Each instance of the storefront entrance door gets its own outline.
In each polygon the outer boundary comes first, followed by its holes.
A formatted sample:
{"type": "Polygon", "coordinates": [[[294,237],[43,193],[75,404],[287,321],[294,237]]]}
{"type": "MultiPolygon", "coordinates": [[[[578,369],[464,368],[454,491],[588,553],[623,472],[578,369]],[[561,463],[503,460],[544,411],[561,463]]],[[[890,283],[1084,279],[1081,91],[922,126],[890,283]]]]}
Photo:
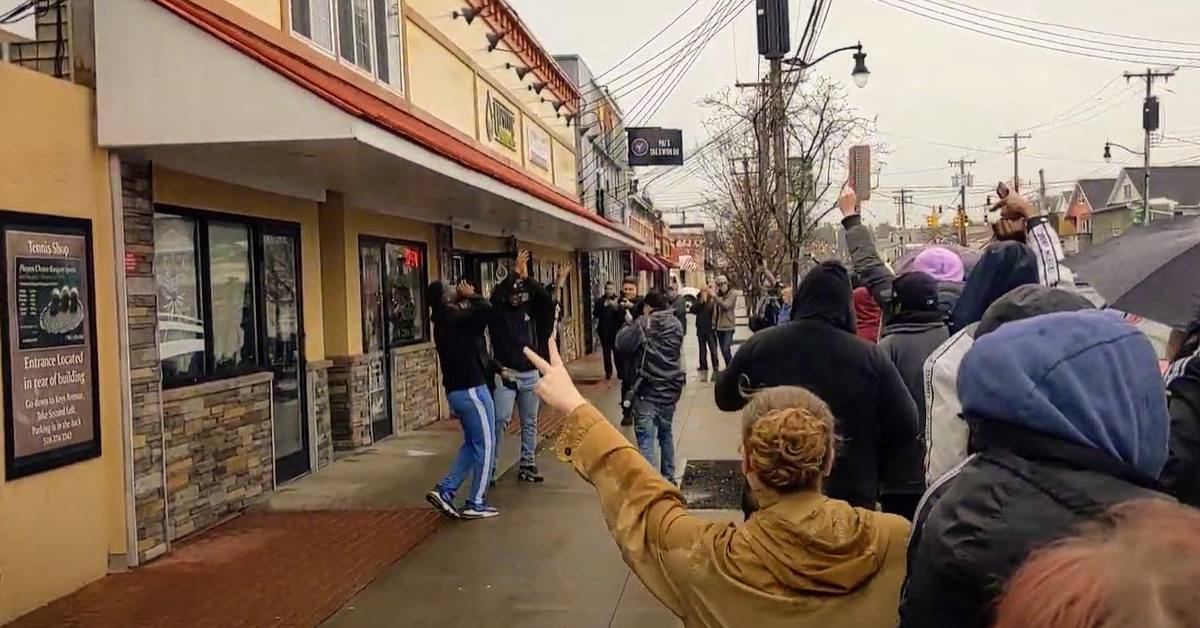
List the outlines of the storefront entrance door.
{"type": "Polygon", "coordinates": [[[261,279],[264,299],[263,320],[263,340],[267,365],[273,373],[272,405],[274,426],[275,460],[277,481],[283,482],[309,472],[309,435],[306,423],[302,310],[298,239],[299,230],[293,227],[272,225],[263,227],[261,239],[262,253],[261,279]]]}
{"type": "Polygon", "coordinates": [[[390,358],[386,340],[384,279],[385,275],[384,246],[381,241],[363,238],[360,242],[360,252],[363,329],[363,349],[366,354],[379,354],[368,361],[368,404],[373,442],[392,435],[392,419],[390,409],[389,381],[387,363],[390,358]]]}

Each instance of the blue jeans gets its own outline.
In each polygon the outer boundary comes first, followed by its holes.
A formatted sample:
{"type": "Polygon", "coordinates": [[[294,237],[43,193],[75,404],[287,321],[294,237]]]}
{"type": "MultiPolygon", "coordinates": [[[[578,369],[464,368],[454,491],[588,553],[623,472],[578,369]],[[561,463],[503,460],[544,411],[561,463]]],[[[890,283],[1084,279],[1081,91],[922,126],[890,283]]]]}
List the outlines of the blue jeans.
{"type": "Polygon", "coordinates": [[[734,330],[717,330],[716,332],[719,348],[726,367],[727,369],[732,359],[732,353],[731,349],[734,334],[734,330]]]}
{"type": "Polygon", "coordinates": [[[525,467],[534,465],[537,441],[538,425],[538,414],[540,406],[540,400],[534,389],[540,378],[538,370],[516,373],[515,379],[517,390],[505,387],[501,381],[496,381],[495,396],[495,409],[498,426],[498,434],[503,434],[510,423],[515,405],[519,413],[521,425],[521,441],[520,466],[525,467]]]}
{"type": "Polygon", "coordinates": [[[464,482],[469,474],[472,481],[471,490],[466,499],[467,507],[479,507],[486,504],[486,492],[494,470],[498,441],[493,400],[486,386],[479,386],[474,388],[447,392],[447,396],[451,409],[461,422],[464,434],[464,441],[448,473],[437,485],[438,490],[452,499],[455,493],[464,482]]]}
{"type": "Polygon", "coordinates": [[[658,467],[663,476],[672,482],[674,475],[674,449],[672,428],[675,404],[661,405],[638,399],[631,405],[635,424],[635,432],[639,450],[651,464],[655,466],[655,445],[657,440],[660,456],[658,467]]]}

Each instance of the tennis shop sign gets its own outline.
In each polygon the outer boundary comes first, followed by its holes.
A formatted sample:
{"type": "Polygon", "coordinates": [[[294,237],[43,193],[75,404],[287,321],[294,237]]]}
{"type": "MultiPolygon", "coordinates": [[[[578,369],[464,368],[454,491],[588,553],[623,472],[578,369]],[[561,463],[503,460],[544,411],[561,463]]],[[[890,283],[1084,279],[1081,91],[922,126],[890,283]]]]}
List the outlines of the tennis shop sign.
{"type": "Polygon", "coordinates": [[[678,129],[666,129],[658,127],[627,128],[628,137],[629,153],[628,157],[630,166],[677,166],[683,164],[683,148],[682,131],[678,129]]]}

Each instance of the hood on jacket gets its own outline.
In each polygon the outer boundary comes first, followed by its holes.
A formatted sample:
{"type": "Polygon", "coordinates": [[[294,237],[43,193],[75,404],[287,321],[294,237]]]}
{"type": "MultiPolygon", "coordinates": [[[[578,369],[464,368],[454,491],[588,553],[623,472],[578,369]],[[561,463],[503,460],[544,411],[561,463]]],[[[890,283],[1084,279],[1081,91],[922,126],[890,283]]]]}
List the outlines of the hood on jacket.
{"type": "Polygon", "coordinates": [[[964,265],[961,258],[951,250],[938,246],[932,246],[921,251],[913,261],[910,270],[927,273],[939,281],[962,282],[965,275],[964,265]]]}
{"type": "Polygon", "coordinates": [[[856,590],[879,572],[885,561],[888,542],[882,526],[878,525],[876,513],[851,507],[848,503],[812,494],[798,494],[784,497],[782,501],[755,513],[739,530],[748,547],[775,579],[786,588],[801,594],[845,594],[856,590]]]}
{"type": "Polygon", "coordinates": [[[939,309],[948,316],[953,310],[962,294],[963,286],[963,282],[939,281],[938,286],[938,291],[939,309]]]}
{"type": "Polygon", "coordinates": [[[972,270],[964,286],[962,294],[951,314],[950,329],[952,333],[980,320],[988,306],[1014,288],[1021,285],[1038,283],[1039,277],[1036,256],[1028,246],[1017,242],[1005,241],[990,246],[972,270]]]}
{"type": "Polygon", "coordinates": [[[820,320],[849,333],[856,333],[855,317],[852,302],[849,273],[841,264],[834,262],[823,262],[806,275],[795,292],[792,310],[792,320],[820,320]]]}
{"type": "Polygon", "coordinates": [[[1164,387],[1152,345],[1140,331],[1108,312],[1087,311],[1049,314],[1011,323],[977,340],[963,360],[957,382],[964,415],[973,420],[1005,422],[1103,452],[1155,479],[1166,461],[1169,424],[1164,387]]]}
{"type": "Polygon", "coordinates": [[[996,330],[1003,324],[1044,314],[1095,309],[1094,305],[1084,297],[1069,291],[1057,288],[1052,288],[1038,284],[1027,284],[1013,289],[990,305],[984,313],[974,334],[977,339],[996,330]]]}

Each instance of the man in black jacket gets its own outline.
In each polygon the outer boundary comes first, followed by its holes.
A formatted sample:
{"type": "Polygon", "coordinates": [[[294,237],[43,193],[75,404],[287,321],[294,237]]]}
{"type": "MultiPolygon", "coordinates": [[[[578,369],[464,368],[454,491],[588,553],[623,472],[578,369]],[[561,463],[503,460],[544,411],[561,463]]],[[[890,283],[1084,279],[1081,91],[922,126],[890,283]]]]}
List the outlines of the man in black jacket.
{"type": "Polygon", "coordinates": [[[792,323],[769,328],[752,336],[738,351],[728,368],[718,377],[715,392],[717,406],[724,411],[739,411],[747,402],[742,390],[787,385],[806,387],[828,404],[837,420],[837,434],[843,441],[824,489],[827,495],[864,508],[875,509],[879,496],[881,462],[915,441],[918,429],[916,407],[897,370],[881,349],[856,337],[849,273],[837,262],[824,262],[808,273],[795,293],[792,323]]]}
{"type": "MultiPolygon", "coordinates": [[[[878,345],[895,365],[916,405],[919,418],[925,415],[924,362],[949,336],[945,320],[946,316],[939,307],[939,287],[936,278],[922,272],[908,272],[895,278],[892,289],[895,297],[888,303],[889,311],[884,312],[885,322],[878,345]]],[[[882,475],[881,504],[884,511],[912,519],[918,502],[925,489],[924,444],[925,421],[918,421],[918,437],[895,456],[885,460],[882,475]]]]}
{"type": "Polygon", "coordinates": [[[632,320],[619,332],[616,340],[618,350],[629,356],[635,365],[635,379],[630,392],[630,410],[634,418],[637,443],[643,455],[670,481],[674,481],[673,417],[686,380],[681,363],[683,329],[664,294],[653,289],[644,299],[643,316],[632,320]],[[659,449],[659,460],[655,456],[656,441],[659,449]]]}
{"type": "Polygon", "coordinates": [[[479,348],[492,308],[486,300],[475,294],[473,286],[463,280],[456,288],[438,281],[429,285],[427,295],[433,326],[433,334],[449,405],[462,424],[465,439],[449,472],[425,498],[436,508],[448,517],[470,519],[494,517],[500,512],[486,502],[486,495],[495,467],[495,457],[498,450],[494,404],[485,380],[485,362],[479,348]],[[461,511],[454,506],[454,496],[469,474],[472,480],[472,487],[461,511]]]}
{"type": "Polygon", "coordinates": [[[1200,507],[1200,320],[1196,320],[1185,330],[1173,331],[1170,345],[1172,362],[1165,379],[1168,392],[1168,407],[1170,415],[1170,443],[1168,460],[1160,478],[1165,490],[1189,506],[1200,507]]]}
{"type": "MultiPolygon", "coordinates": [[[[621,384],[620,388],[622,403],[622,426],[630,426],[635,423],[630,410],[631,406],[623,402],[629,398],[629,391],[636,378],[636,367],[631,356],[617,348],[614,353],[618,377],[621,384]]],[[[623,280],[620,298],[618,302],[621,324],[623,325],[641,316],[643,308],[643,299],[637,294],[638,288],[638,281],[631,276],[623,280]]]]}
{"type": "Polygon", "coordinates": [[[613,375],[613,368],[614,346],[617,333],[624,323],[624,316],[614,284],[610,281],[604,284],[604,293],[595,302],[593,308],[593,317],[596,322],[596,330],[600,343],[606,379],[611,379],[613,375]]]}
{"type": "Polygon", "coordinates": [[[993,625],[993,607],[1006,582],[1032,551],[1070,535],[1117,503],[1144,498],[1170,499],[1152,489],[1167,457],[1168,423],[1166,403],[1154,349],[1141,332],[1107,312],[1085,311],[1053,314],[1007,323],[976,341],[962,362],[958,383],[965,418],[971,426],[971,449],[977,452],[933,484],[919,506],[908,553],[908,579],[899,609],[902,628],[986,628],[993,625]]]}
{"type": "Polygon", "coordinates": [[[549,338],[554,328],[554,304],[545,288],[528,274],[529,252],[523,250],[518,253],[513,273],[494,288],[491,298],[494,311],[488,326],[494,356],[502,367],[499,384],[496,388],[495,407],[499,434],[503,434],[509,423],[515,406],[520,416],[522,445],[517,480],[536,483],[544,481],[535,464],[535,459],[540,401],[534,389],[540,378],[538,371],[522,352],[525,347],[534,347],[544,357],[549,338]]]}

